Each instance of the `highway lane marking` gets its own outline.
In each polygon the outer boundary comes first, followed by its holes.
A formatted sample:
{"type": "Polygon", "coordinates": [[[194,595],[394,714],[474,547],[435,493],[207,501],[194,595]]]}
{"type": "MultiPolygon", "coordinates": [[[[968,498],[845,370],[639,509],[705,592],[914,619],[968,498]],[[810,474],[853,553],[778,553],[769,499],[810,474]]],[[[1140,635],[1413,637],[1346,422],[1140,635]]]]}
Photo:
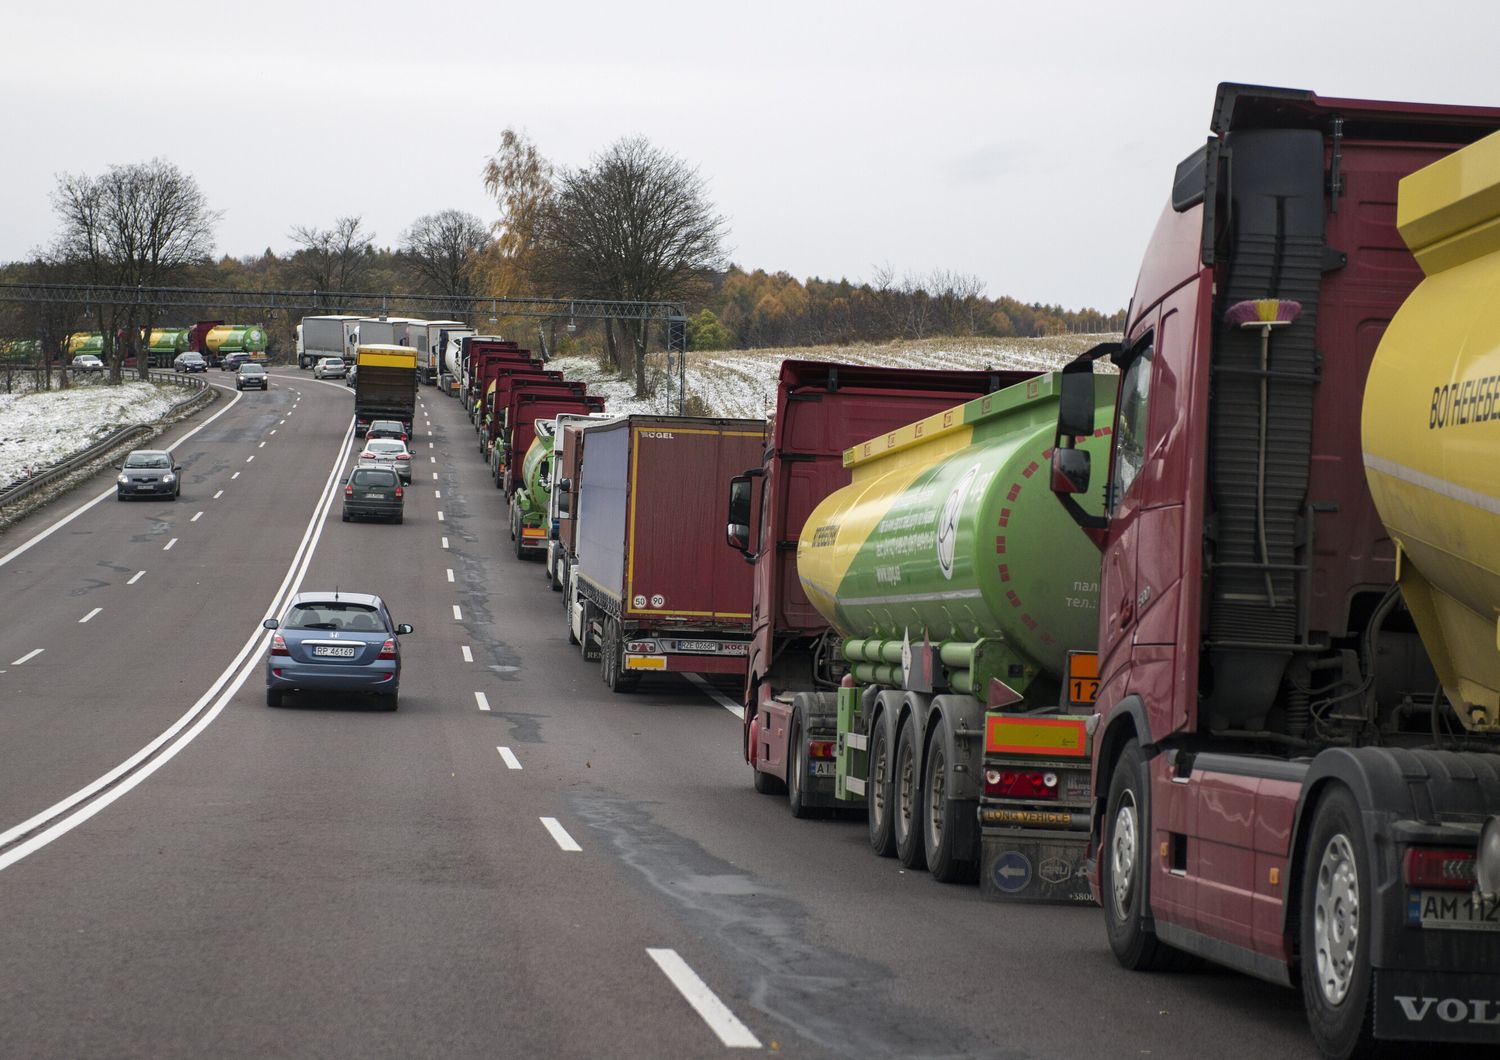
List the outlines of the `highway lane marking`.
{"type": "Polygon", "coordinates": [[[277,430],[274,428],[270,430],[269,434],[273,436],[277,433],[277,430]]]}
{"type": "MultiPolygon", "coordinates": [[[[271,633],[257,627],[236,655],[195,704],[166,730],[118,766],[52,806],[0,834],[0,872],[76,828],[146,780],[197,737],[215,719],[252,673],[259,672],[271,633]]],[[[325,484],[283,580],[271,598],[270,613],[279,612],[307,572],[337,491],[338,476],[353,430],[352,420],[342,439],[325,484]]],[[[113,485],[103,496],[115,492],[113,485]]]]}
{"type": "Polygon", "coordinates": [[[222,495],[224,491],[222,488],[213,495],[212,499],[219,499],[222,495]]]}
{"type": "Polygon", "coordinates": [[[251,462],[255,459],[255,455],[251,453],[246,459],[246,463],[251,462]]]}
{"type": "Polygon", "coordinates": [[[441,547],[445,550],[449,549],[449,541],[447,537],[442,537],[441,542],[441,547]]]}
{"type": "Polygon", "coordinates": [[[163,547],[163,551],[171,550],[179,539],[177,538],[171,538],[163,547]]]}
{"type": "MultiPolygon", "coordinates": [[[[438,480],[439,477],[437,472],[433,472],[432,475],[434,481],[438,480]]],[[[434,460],[435,463],[435,457],[434,460]]]]}
{"type": "Polygon", "coordinates": [[[95,616],[102,611],[102,606],[100,607],[96,607],[80,619],[79,620],[79,624],[87,623],[95,616]]]}
{"type": "Polygon", "coordinates": [[[190,522],[195,522],[203,516],[204,512],[199,510],[190,520],[190,522]]]}
{"type": "Polygon", "coordinates": [[[144,570],[140,570],[129,579],[126,583],[128,585],[133,585],[147,572],[144,570]]]}
{"type": "Polygon", "coordinates": [[[449,583],[453,583],[455,580],[455,576],[454,572],[450,567],[446,571],[446,578],[449,583]]]}
{"type": "Polygon", "coordinates": [[[515,754],[509,747],[497,746],[497,751],[505,762],[508,768],[512,770],[522,770],[523,767],[515,754]]]}
{"type": "Polygon", "coordinates": [[[708,696],[742,721],[744,717],[744,710],[742,705],[735,702],[722,694],[699,675],[694,673],[685,673],[684,676],[708,696]]]}
{"type": "Polygon", "coordinates": [[[437,520],[441,522],[441,521],[445,521],[444,513],[441,510],[436,513],[437,520]]]}
{"type": "Polygon", "coordinates": [[[262,441],[258,444],[258,448],[264,448],[267,443],[265,442],[267,441],[262,441]]]}
{"type": "Polygon", "coordinates": [[[647,948],[648,954],[673,985],[721,1041],[724,1046],[731,1048],[761,1048],[761,1043],[691,968],[675,950],[668,948],[647,948]]]}
{"type": "Polygon", "coordinates": [[[474,662],[470,646],[464,645],[461,648],[462,656],[464,661],[470,663],[474,662]]]}
{"type": "MultiPolygon", "coordinates": [[[[430,457],[430,462],[434,464],[435,464],[436,460],[435,461],[435,456],[431,456],[433,457],[430,457]]],[[[436,478],[436,474],[434,474],[435,479],[436,478]]]]}
{"type": "MultiPolygon", "coordinates": [[[[113,480],[105,490],[39,532],[0,558],[0,567],[2,567],[84,513],[104,500],[116,495],[116,484],[113,480]]],[[[236,393],[230,403],[201,424],[171,444],[174,448],[191,438],[228,412],[244,397],[243,393],[236,393]]],[[[209,384],[224,389],[229,389],[219,384],[209,384]]]]}
{"type": "Polygon", "coordinates": [[[285,421],[285,417],[279,421],[278,422],[278,426],[280,425],[284,425],[285,421]]]}
{"type": "Polygon", "coordinates": [[[489,712],[491,709],[489,702],[485,693],[481,691],[475,691],[474,696],[479,710],[489,712]]]}
{"type": "Polygon", "coordinates": [[[462,619],[460,606],[455,604],[456,605],[452,605],[453,617],[455,621],[461,621],[462,619]]]}
{"type": "Polygon", "coordinates": [[[231,475],[231,480],[237,479],[240,476],[241,472],[237,471],[231,475]]]}
{"type": "Polygon", "coordinates": [[[581,852],[581,848],[563,827],[555,817],[540,817],[539,819],[562,851],[569,852],[581,852]]]}
{"type": "Polygon", "coordinates": [[[436,489],[434,491],[435,499],[441,499],[441,491],[436,489]]]}
{"type": "Polygon", "coordinates": [[[435,443],[429,441],[429,448],[435,448],[435,443]]]}
{"type": "Polygon", "coordinates": [[[20,666],[45,651],[45,648],[38,648],[13,661],[11,665],[16,666],[20,666]]]}

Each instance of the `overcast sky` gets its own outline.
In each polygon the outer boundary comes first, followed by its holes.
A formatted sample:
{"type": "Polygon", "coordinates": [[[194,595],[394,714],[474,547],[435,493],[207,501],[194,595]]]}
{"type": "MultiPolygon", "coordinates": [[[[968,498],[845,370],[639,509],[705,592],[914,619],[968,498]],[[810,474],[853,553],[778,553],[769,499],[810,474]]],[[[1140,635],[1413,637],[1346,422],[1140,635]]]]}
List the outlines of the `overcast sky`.
{"type": "Polygon", "coordinates": [[[1115,310],[1127,301],[1142,246],[1166,198],[1175,164],[1204,140],[1217,82],[1229,80],[1303,88],[1328,96],[1500,105],[1495,49],[1500,7],[1494,0],[1394,4],[1388,0],[1085,3],[752,1],[515,3],[505,0],[263,0],[250,4],[171,0],[6,3],[0,22],[7,58],[0,71],[5,157],[0,173],[0,261],[24,258],[51,239],[57,225],[48,199],[59,175],[163,156],[192,173],[221,217],[219,253],[285,252],[293,224],[326,226],[341,214],[361,214],[381,245],[393,246],[417,216],[452,206],[494,220],[478,174],[507,125],[524,131],[553,162],[577,167],[621,136],[640,134],[698,167],[727,226],[732,259],[743,267],[863,281],[885,263],[899,275],[945,268],[979,276],[992,296],[1115,310]]]}

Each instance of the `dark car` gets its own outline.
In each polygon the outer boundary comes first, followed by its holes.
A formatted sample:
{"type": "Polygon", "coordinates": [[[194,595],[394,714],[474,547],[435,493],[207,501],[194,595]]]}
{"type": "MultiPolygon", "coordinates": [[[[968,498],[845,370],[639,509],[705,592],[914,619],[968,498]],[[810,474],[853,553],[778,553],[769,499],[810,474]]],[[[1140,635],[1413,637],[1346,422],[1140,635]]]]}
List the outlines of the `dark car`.
{"type": "Polygon", "coordinates": [[[251,359],[249,354],[244,352],[226,354],[221,360],[219,366],[221,371],[228,370],[237,372],[242,365],[249,363],[251,359]]]}
{"type": "Polygon", "coordinates": [[[268,374],[263,366],[257,363],[248,362],[241,365],[237,370],[236,389],[240,391],[251,388],[268,389],[268,374]]]}
{"type": "Polygon", "coordinates": [[[281,706],[286,692],[359,692],[376,694],[383,709],[396,710],[401,669],[398,636],[414,632],[410,624],[395,624],[380,596],[335,591],[329,592],[303,592],[294,596],[281,620],[265,619],[263,627],[274,630],[267,659],[266,692],[268,706],[281,706]]]}
{"type": "Polygon", "coordinates": [[[384,518],[399,524],[403,521],[404,492],[398,473],[390,468],[372,468],[355,469],[345,481],[342,518],[345,523],[355,518],[384,518]]]}
{"type": "Polygon", "coordinates": [[[117,479],[117,500],[124,501],[127,497],[148,496],[164,496],[175,501],[180,494],[181,468],[170,451],[158,450],[135,450],[128,454],[120,467],[120,473],[117,479]]]}
{"type": "Polygon", "coordinates": [[[393,420],[375,420],[371,422],[366,435],[366,442],[383,438],[400,440],[404,442],[409,440],[409,436],[406,426],[401,421],[393,420]]]}
{"type": "Polygon", "coordinates": [[[176,371],[188,373],[199,372],[206,372],[208,368],[208,363],[201,353],[188,351],[180,354],[174,359],[173,366],[176,371]]]}

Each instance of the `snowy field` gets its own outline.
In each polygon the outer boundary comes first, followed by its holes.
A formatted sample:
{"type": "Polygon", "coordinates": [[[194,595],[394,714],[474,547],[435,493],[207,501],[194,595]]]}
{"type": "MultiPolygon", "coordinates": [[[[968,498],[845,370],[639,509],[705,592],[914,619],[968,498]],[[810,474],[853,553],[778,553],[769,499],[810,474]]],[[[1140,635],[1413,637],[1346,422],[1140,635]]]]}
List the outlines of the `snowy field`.
{"type": "Polygon", "coordinates": [[[121,427],[154,423],[165,417],[173,406],[190,395],[182,387],[133,382],[114,387],[91,381],[75,383],[70,389],[6,394],[0,392],[0,487],[32,475],[84,449],[121,427]]]}

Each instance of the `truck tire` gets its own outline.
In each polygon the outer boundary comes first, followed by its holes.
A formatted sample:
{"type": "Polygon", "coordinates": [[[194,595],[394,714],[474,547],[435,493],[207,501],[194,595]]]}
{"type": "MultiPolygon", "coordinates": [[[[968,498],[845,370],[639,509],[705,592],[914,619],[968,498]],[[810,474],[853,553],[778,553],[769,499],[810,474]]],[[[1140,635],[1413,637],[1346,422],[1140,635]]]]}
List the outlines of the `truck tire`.
{"type": "Polygon", "coordinates": [[[801,819],[813,816],[812,808],[807,804],[805,794],[805,779],[808,767],[807,744],[805,737],[801,712],[794,708],[789,725],[788,760],[786,788],[789,805],[794,817],[801,819]]]}
{"type": "Polygon", "coordinates": [[[1136,739],[1128,741],[1116,763],[1109,790],[1099,858],[1101,894],[1108,940],[1119,964],[1132,971],[1159,970],[1181,965],[1184,955],[1159,941],[1148,921],[1146,910],[1146,876],[1149,857],[1150,823],[1147,781],[1143,755],[1136,739]]]}
{"type": "Polygon", "coordinates": [[[526,557],[524,549],[524,535],[517,533],[513,535],[514,541],[513,546],[515,557],[518,561],[524,561],[526,557]]]}
{"type": "Polygon", "coordinates": [[[611,618],[605,618],[601,660],[603,679],[610,691],[617,694],[633,691],[638,683],[638,676],[625,672],[623,665],[623,640],[618,622],[611,618]]]}
{"type": "Polygon", "coordinates": [[[897,740],[892,781],[894,793],[892,823],[898,860],[908,869],[919,870],[926,867],[925,856],[923,794],[921,771],[922,761],[915,734],[916,724],[909,718],[902,726],[897,740]]]}
{"type": "Polygon", "coordinates": [[[975,851],[958,849],[963,837],[969,833],[960,817],[965,808],[973,813],[972,802],[948,798],[948,793],[955,788],[953,766],[948,753],[948,724],[946,718],[939,718],[929,736],[922,804],[924,808],[924,850],[926,862],[934,878],[943,883],[967,883],[977,878],[978,864],[975,851]]]}
{"type": "Polygon", "coordinates": [[[1364,856],[1367,841],[1358,805],[1347,789],[1337,786],[1327,792],[1315,807],[1301,880],[1300,929],[1301,983],[1305,1009],[1313,1039],[1324,1055],[1347,1057],[1368,1055],[1372,1049],[1373,1014],[1370,947],[1374,902],[1364,856]]]}
{"type": "Polygon", "coordinates": [[[893,827],[894,794],[892,782],[892,756],[887,727],[883,718],[878,720],[869,737],[866,791],[868,835],[871,847],[879,857],[892,857],[896,851],[893,827]]]}

